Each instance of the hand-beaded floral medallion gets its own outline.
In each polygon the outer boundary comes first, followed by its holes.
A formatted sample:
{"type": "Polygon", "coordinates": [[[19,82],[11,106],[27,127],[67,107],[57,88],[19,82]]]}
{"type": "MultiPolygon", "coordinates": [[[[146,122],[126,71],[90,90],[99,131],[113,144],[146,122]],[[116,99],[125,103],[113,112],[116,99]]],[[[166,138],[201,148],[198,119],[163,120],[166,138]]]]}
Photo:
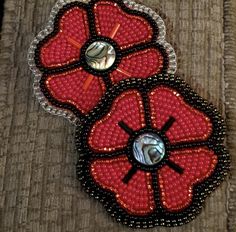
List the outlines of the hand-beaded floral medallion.
{"type": "Polygon", "coordinates": [[[151,9],[127,0],[93,0],[89,1],[67,0],[59,0],[51,12],[49,24],[32,42],[29,52],[29,65],[35,76],[34,86],[35,94],[44,108],[51,113],[67,118],[77,126],[76,135],[76,145],[79,155],[77,169],[78,177],[87,193],[101,202],[109,213],[119,222],[134,228],[148,228],[156,226],[177,226],[191,221],[200,211],[205,198],[221,183],[229,168],[229,156],[223,145],[225,130],[224,122],[215,108],[200,97],[180,78],[173,75],[176,70],[176,57],[173,48],[165,40],[165,28],[163,20],[151,9]]]}
{"type": "Polygon", "coordinates": [[[145,78],[149,76],[165,72],[171,73],[175,73],[176,67],[176,57],[173,48],[165,40],[165,26],[160,16],[150,9],[131,2],[118,0],[114,1],[108,0],[93,0],[87,3],[69,0],[70,1],[59,1],[52,10],[49,24],[35,39],[32,43],[29,53],[29,64],[35,76],[35,82],[34,86],[36,95],[44,108],[50,112],[66,117],[73,121],[81,119],[91,111],[97,104],[105,93],[113,84],[130,77],[145,78]]]}
{"type": "Polygon", "coordinates": [[[166,74],[151,77],[147,79],[132,79],[123,81],[108,92],[103,100],[82,125],[78,126],[76,136],[76,142],[80,155],[78,165],[78,176],[86,190],[92,196],[101,201],[109,213],[119,221],[132,227],[145,228],[159,225],[168,226],[174,226],[181,225],[190,221],[199,213],[205,198],[217,186],[227,173],[229,166],[229,156],[223,145],[223,140],[225,128],[222,120],[215,108],[200,97],[186,84],[180,79],[166,74]]]}

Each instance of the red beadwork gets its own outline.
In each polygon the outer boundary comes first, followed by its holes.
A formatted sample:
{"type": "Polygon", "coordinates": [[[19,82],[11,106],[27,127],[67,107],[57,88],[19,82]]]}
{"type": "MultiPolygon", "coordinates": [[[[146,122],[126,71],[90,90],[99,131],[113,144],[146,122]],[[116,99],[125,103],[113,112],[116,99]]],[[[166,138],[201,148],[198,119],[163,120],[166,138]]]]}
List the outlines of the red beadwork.
{"type": "Polygon", "coordinates": [[[145,49],[147,50],[140,51],[123,58],[120,64],[117,69],[111,75],[111,77],[114,83],[118,82],[129,77],[142,78],[146,78],[155,74],[161,73],[160,72],[163,66],[163,57],[161,53],[156,49],[145,49]],[[124,70],[127,74],[122,73],[124,70]]]}
{"type": "Polygon", "coordinates": [[[194,149],[175,151],[170,154],[170,159],[184,169],[184,173],[180,174],[176,172],[168,166],[165,166],[158,171],[159,175],[159,179],[161,194],[161,199],[162,203],[169,211],[173,211],[180,210],[186,207],[191,203],[192,197],[192,189],[195,184],[205,179],[213,172],[217,162],[217,157],[212,150],[211,152],[206,148],[192,148],[194,149]]]}
{"type": "MultiPolygon", "coordinates": [[[[74,61],[80,61],[80,55],[81,47],[88,41],[90,34],[88,24],[87,11],[79,6],[74,6],[63,14],[59,22],[59,31],[55,36],[46,41],[39,50],[41,65],[45,68],[59,67],[70,64],[74,61]]],[[[153,30],[149,23],[145,18],[126,13],[116,3],[109,1],[100,1],[94,5],[95,22],[97,30],[101,35],[109,37],[117,42],[121,46],[120,49],[144,42],[148,42],[152,38],[153,30]]],[[[100,80],[96,78],[91,82],[92,78],[88,72],[76,69],[64,74],[50,76],[50,78],[47,82],[47,87],[52,96],[58,101],[62,103],[72,103],[82,114],[86,114],[95,107],[105,91],[104,86],[99,85],[100,80]],[[55,77],[55,80],[51,80],[55,77]]],[[[134,53],[121,58],[121,62],[115,70],[109,75],[115,84],[121,80],[133,77],[146,78],[151,75],[158,74],[163,67],[163,54],[156,48],[151,48],[134,53]]]]}
{"type": "Polygon", "coordinates": [[[146,42],[151,40],[153,33],[153,31],[149,23],[144,18],[136,16],[131,15],[126,13],[122,10],[120,8],[117,4],[109,1],[101,1],[96,4],[94,9],[96,22],[97,26],[97,30],[100,35],[110,37],[113,30],[116,24],[120,24],[119,28],[113,39],[123,48],[132,46],[132,45],[141,43],[142,42],[146,42]]]}
{"type": "Polygon", "coordinates": [[[142,100],[140,94],[136,91],[127,91],[120,96],[114,103],[110,111],[107,116],[98,121],[92,128],[89,143],[94,151],[113,151],[118,148],[126,146],[129,137],[127,133],[119,127],[118,122],[123,121],[129,125],[133,130],[137,130],[141,129],[144,125],[144,121],[142,100]]]}
{"type": "MultiPolygon", "coordinates": [[[[182,175],[175,170],[171,169],[168,165],[164,165],[158,172],[159,178],[161,201],[164,207],[169,211],[175,211],[184,209],[191,203],[192,197],[192,189],[194,185],[208,177],[214,170],[217,160],[217,156],[207,148],[202,147],[170,152],[169,159],[177,165],[183,170],[182,175]]],[[[183,141],[191,142],[200,140],[205,141],[209,135],[212,129],[211,121],[201,112],[188,105],[180,95],[173,89],[161,86],[152,91],[149,95],[150,101],[151,117],[153,126],[159,129],[167,122],[170,117],[174,117],[176,120],[166,133],[171,143],[183,141]]],[[[129,136],[124,130],[119,127],[118,122],[122,121],[132,129],[137,130],[145,127],[144,113],[142,100],[138,92],[134,90],[127,90],[115,100],[109,113],[103,118],[95,123],[89,137],[89,144],[94,151],[110,152],[126,146],[129,136]]],[[[100,185],[116,193],[118,187],[114,183],[120,183],[124,184],[122,180],[131,167],[130,163],[127,168],[122,162],[115,172],[105,168],[109,164],[105,163],[102,168],[96,170],[96,176],[94,172],[90,173],[100,185]],[[104,173],[100,177],[100,172],[104,173]]],[[[119,191],[119,202],[126,209],[127,205],[122,203],[121,198],[127,196],[123,191],[119,191]]],[[[117,158],[110,158],[109,163],[117,162],[117,158]]],[[[140,204],[137,200],[134,204],[140,204]]],[[[132,193],[134,190],[129,189],[132,193]]]]}
{"type": "Polygon", "coordinates": [[[152,123],[155,128],[161,129],[162,127],[169,118],[171,116],[175,118],[175,122],[166,134],[172,143],[195,140],[206,140],[211,133],[212,129],[212,125],[209,118],[207,116],[193,108],[184,102],[183,98],[174,90],[164,87],[159,87],[152,91],[149,95],[151,105],[152,123]]]}
{"type": "Polygon", "coordinates": [[[63,16],[60,21],[60,31],[57,36],[49,40],[41,49],[41,55],[40,55],[42,63],[45,67],[56,67],[64,65],[72,62],[79,59],[81,46],[85,43],[89,36],[89,32],[87,18],[87,14],[85,10],[79,8],[78,6],[67,11],[63,16]],[[68,41],[76,41],[73,43],[68,41]],[[75,43],[79,45],[75,45],[75,43]]]}
{"type": "Polygon", "coordinates": [[[88,73],[80,68],[63,74],[55,75],[50,76],[47,80],[47,87],[49,91],[54,97],[62,102],[71,103],[79,109],[84,113],[88,112],[93,108],[94,108],[102,96],[105,91],[105,87],[102,78],[94,77],[93,78],[88,88],[85,91],[84,87],[89,75],[88,73]]]}
{"type": "MultiPolygon", "coordinates": [[[[208,113],[214,110],[210,107],[205,109],[205,103],[191,93],[180,84],[180,80],[167,75],[153,76],[162,72],[170,71],[167,58],[176,57],[173,51],[172,56],[162,50],[167,47],[164,41],[160,44],[155,40],[162,23],[160,19],[156,25],[152,24],[153,21],[138,11],[132,11],[121,2],[117,3],[110,0],[99,0],[88,4],[75,2],[64,6],[55,18],[54,30],[35,47],[30,54],[30,64],[32,52],[36,64],[30,65],[42,73],[42,78],[39,83],[46,100],[41,101],[44,106],[50,101],[50,107],[44,107],[55,113],[51,105],[61,108],[71,109],[76,116],[83,114],[76,138],[77,147],[83,155],[79,158],[78,167],[78,173],[85,189],[105,203],[109,211],[118,219],[128,225],[143,228],[159,225],[176,225],[188,221],[196,214],[196,210],[208,191],[214,188],[226,170],[229,161],[226,153],[221,146],[212,147],[222,141],[221,127],[223,127],[215,112],[208,116],[200,110],[208,113]],[[140,135],[141,131],[145,133],[157,133],[166,148],[161,161],[151,165],[145,165],[133,155],[134,147],[130,141],[140,135]],[[116,53],[115,61],[112,67],[105,70],[93,69],[91,65],[87,64],[87,57],[81,57],[81,48],[85,54],[91,42],[108,41],[116,53]],[[152,76],[148,81],[138,80],[131,80],[115,86],[110,90],[111,85],[128,78],[147,78],[152,76]],[[109,92],[93,113],[88,114],[100,101],[108,87],[109,92]],[[106,116],[102,111],[102,106],[110,107],[106,116]],[[157,87],[148,93],[144,88],[157,87]],[[186,96],[184,98],[176,91],[173,86],[186,96]],[[190,99],[194,106],[189,105],[186,99],[190,99]],[[216,126],[213,131],[212,124],[213,120],[216,126]]],[[[152,156],[158,145],[145,140],[146,144],[137,144],[143,146],[139,153],[140,157],[152,156]]],[[[38,77],[35,85],[38,86],[38,77]]],[[[143,8],[146,13],[148,8],[143,8]]],[[[61,115],[61,111],[56,112],[61,115]]]]}
{"type": "Polygon", "coordinates": [[[111,159],[103,159],[94,161],[91,166],[91,174],[97,183],[103,187],[114,192],[118,202],[127,210],[131,213],[137,215],[145,215],[153,211],[155,206],[154,201],[154,196],[152,187],[151,182],[151,174],[138,170],[129,183],[130,184],[125,184],[122,180],[129,170],[131,166],[126,156],[120,156],[122,157],[111,159]]]}

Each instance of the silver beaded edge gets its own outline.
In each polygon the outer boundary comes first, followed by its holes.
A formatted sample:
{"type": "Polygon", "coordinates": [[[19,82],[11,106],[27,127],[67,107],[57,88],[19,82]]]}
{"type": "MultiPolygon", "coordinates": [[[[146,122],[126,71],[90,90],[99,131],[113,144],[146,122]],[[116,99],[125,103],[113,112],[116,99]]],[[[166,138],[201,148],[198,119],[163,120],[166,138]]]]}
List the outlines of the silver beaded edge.
{"type": "MultiPolygon", "coordinates": [[[[42,77],[42,73],[36,66],[34,59],[35,53],[37,46],[37,44],[41,41],[54,30],[54,21],[57,14],[65,5],[74,2],[82,2],[87,3],[91,0],[58,0],[54,7],[52,8],[49,19],[48,23],[46,25],[45,29],[38,33],[38,34],[34,39],[31,44],[28,53],[28,63],[29,67],[32,72],[34,77],[34,81],[33,85],[34,93],[39,102],[44,109],[51,114],[63,117],[67,119],[72,123],[76,125],[80,122],[80,119],[74,115],[71,111],[57,107],[53,106],[46,98],[42,92],[40,88],[40,81],[42,77]]],[[[175,52],[173,48],[170,44],[165,41],[166,30],[165,25],[161,17],[154,11],[150,8],[140,4],[136,3],[131,0],[123,0],[124,4],[131,9],[146,13],[147,14],[154,19],[158,26],[159,30],[159,35],[156,41],[165,48],[169,58],[169,62],[168,73],[173,75],[176,71],[177,67],[176,56],[175,52]]]]}
{"type": "Polygon", "coordinates": [[[159,30],[159,34],[157,40],[157,42],[165,48],[169,59],[169,66],[167,71],[169,74],[173,74],[176,72],[177,68],[177,59],[176,54],[173,48],[169,43],[165,41],[166,31],[166,29],[165,24],[163,20],[155,11],[148,7],[135,2],[136,1],[130,0],[123,0],[124,4],[131,9],[146,13],[147,14],[155,21],[158,26],[159,30]]]}

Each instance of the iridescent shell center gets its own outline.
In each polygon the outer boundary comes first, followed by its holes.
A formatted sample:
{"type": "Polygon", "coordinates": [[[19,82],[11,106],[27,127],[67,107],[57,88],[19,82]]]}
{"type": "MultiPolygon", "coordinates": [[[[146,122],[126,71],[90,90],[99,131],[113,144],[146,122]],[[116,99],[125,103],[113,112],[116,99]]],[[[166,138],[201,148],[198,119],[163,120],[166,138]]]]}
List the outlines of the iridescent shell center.
{"type": "Polygon", "coordinates": [[[154,165],[158,163],[164,158],[166,150],[165,149],[165,145],[161,137],[156,134],[152,133],[146,133],[141,135],[136,138],[133,144],[133,154],[135,158],[139,163],[150,166],[154,165]]]}
{"type": "Polygon", "coordinates": [[[114,63],[116,58],[116,52],[114,48],[110,43],[102,41],[97,41],[90,44],[85,53],[85,56],[87,64],[92,68],[96,70],[106,70],[110,68],[114,63]]]}

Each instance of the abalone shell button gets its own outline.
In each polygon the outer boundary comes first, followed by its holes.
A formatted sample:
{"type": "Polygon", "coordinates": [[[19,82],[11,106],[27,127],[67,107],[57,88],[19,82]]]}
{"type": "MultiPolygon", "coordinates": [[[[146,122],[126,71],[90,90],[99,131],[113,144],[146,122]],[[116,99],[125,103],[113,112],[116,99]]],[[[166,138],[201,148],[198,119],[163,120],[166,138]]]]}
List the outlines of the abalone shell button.
{"type": "Polygon", "coordinates": [[[116,57],[116,53],[114,47],[110,44],[106,42],[102,41],[95,41],[97,42],[93,42],[87,49],[85,53],[86,61],[88,65],[92,68],[96,70],[104,70],[108,69],[114,64],[116,57]]]}
{"type": "Polygon", "coordinates": [[[165,145],[161,137],[153,133],[146,133],[141,135],[136,138],[133,144],[133,154],[136,160],[140,163],[146,165],[154,165],[158,163],[162,160],[165,155],[165,145]]]}

